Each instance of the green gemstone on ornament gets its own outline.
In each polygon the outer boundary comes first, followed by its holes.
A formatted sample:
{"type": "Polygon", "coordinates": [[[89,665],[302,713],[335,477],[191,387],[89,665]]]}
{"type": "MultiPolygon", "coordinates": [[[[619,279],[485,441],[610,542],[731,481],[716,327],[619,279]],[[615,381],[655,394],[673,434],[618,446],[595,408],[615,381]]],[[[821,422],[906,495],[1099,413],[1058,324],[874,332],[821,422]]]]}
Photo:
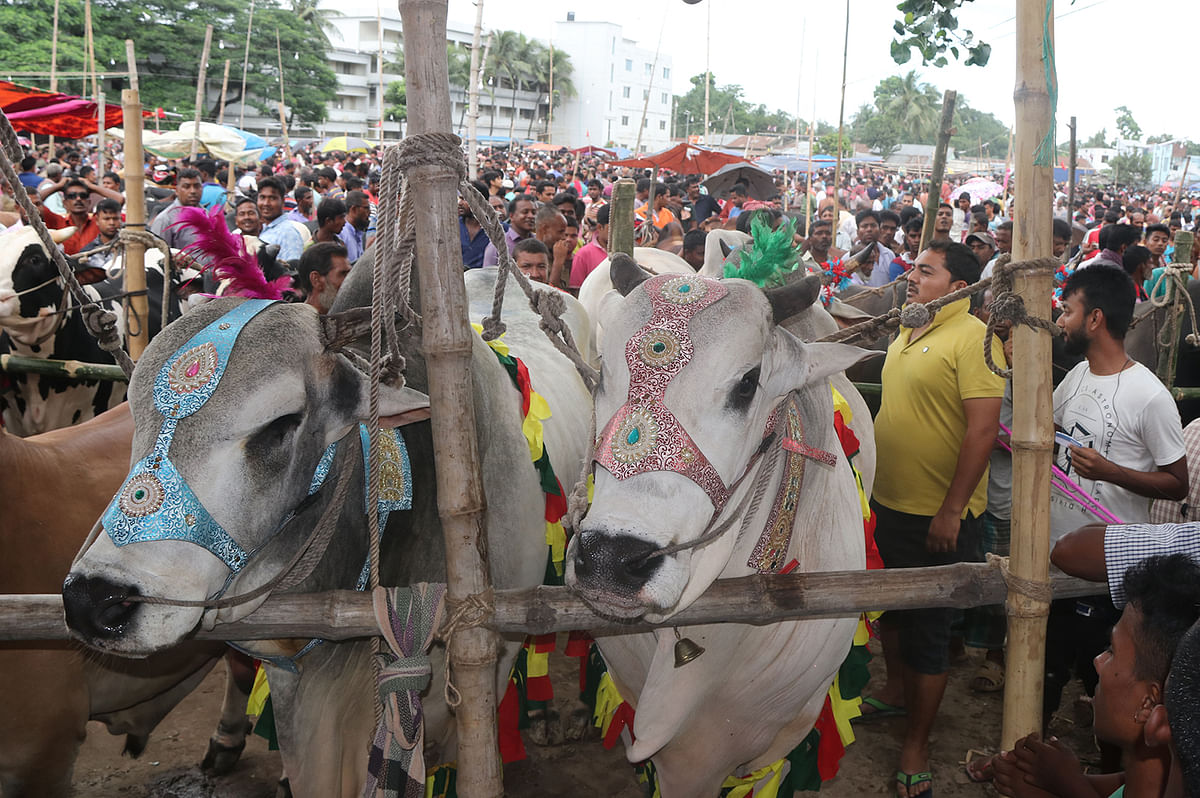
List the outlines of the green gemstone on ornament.
{"type": "Polygon", "coordinates": [[[678,289],[679,293],[689,293],[692,287],[688,284],[683,284],[678,289]]]}
{"type": "Polygon", "coordinates": [[[666,344],[660,341],[661,342],[656,342],[652,345],[652,349],[655,353],[660,354],[666,351],[666,344]]]}
{"type": "Polygon", "coordinates": [[[640,430],[637,428],[633,428],[628,434],[626,440],[628,445],[633,445],[637,444],[640,439],[640,430]]]}
{"type": "Polygon", "coordinates": [[[144,500],[147,494],[145,489],[138,488],[140,489],[135,490],[133,496],[135,500],[140,501],[144,500]]]}

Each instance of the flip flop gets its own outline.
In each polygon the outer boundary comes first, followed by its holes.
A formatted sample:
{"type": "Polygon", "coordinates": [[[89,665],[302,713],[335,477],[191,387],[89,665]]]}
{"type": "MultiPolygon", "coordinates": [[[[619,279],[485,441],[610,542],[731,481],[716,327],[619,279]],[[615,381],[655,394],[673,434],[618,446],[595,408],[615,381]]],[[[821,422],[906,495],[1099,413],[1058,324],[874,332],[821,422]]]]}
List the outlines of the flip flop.
{"type": "Polygon", "coordinates": [[[1004,668],[1001,664],[985,658],[978,667],[969,684],[971,690],[980,693],[989,693],[1002,691],[1005,684],[1005,673],[1004,668]]]}
{"type": "Polygon", "coordinates": [[[968,779],[973,783],[987,783],[993,781],[994,775],[992,768],[992,762],[993,756],[985,751],[980,751],[972,749],[967,754],[964,770],[968,779]]]}
{"type": "Polygon", "coordinates": [[[906,708],[889,704],[871,696],[862,698],[862,704],[871,708],[870,712],[863,712],[856,718],[851,721],[869,721],[893,717],[905,716],[907,712],[906,708]]]}
{"type": "MultiPolygon", "coordinates": [[[[895,780],[897,787],[903,786],[906,792],[909,792],[909,798],[933,798],[933,791],[932,776],[930,772],[919,772],[911,774],[898,770],[895,775],[895,780]],[[910,791],[914,784],[918,784],[923,782],[928,782],[928,788],[919,793],[913,795],[910,791]]],[[[899,793],[897,790],[897,798],[900,798],[899,793]]]]}

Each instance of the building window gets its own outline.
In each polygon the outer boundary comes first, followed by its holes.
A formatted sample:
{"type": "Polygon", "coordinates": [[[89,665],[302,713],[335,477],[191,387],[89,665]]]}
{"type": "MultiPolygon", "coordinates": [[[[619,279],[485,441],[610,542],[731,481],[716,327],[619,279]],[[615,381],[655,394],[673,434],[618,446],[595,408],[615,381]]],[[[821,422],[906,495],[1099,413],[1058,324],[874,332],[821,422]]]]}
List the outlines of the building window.
{"type": "Polygon", "coordinates": [[[643,118],[643,129],[648,128],[648,119],[643,118]]]}
{"type": "Polygon", "coordinates": [[[659,129],[662,130],[666,130],[666,121],[662,119],[659,123],[659,129]]]}
{"type": "Polygon", "coordinates": [[[661,103],[665,105],[669,101],[667,92],[661,92],[661,103]]]}
{"type": "Polygon", "coordinates": [[[629,117],[626,115],[622,115],[621,120],[621,125],[625,127],[629,126],[629,117]]]}
{"type": "Polygon", "coordinates": [[[663,79],[670,79],[670,67],[663,67],[662,74],[663,79]]]}
{"type": "Polygon", "coordinates": [[[632,59],[625,59],[625,71],[632,71],[632,65],[633,63],[632,59]]]}
{"type": "Polygon", "coordinates": [[[631,87],[627,86],[623,86],[623,98],[629,99],[631,95],[631,87]]]}
{"type": "Polygon", "coordinates": [[[645,67],[644,71],[647,76],[652,75],[653,67],[652,63],[645,63],[644,67],[645,67]]]}

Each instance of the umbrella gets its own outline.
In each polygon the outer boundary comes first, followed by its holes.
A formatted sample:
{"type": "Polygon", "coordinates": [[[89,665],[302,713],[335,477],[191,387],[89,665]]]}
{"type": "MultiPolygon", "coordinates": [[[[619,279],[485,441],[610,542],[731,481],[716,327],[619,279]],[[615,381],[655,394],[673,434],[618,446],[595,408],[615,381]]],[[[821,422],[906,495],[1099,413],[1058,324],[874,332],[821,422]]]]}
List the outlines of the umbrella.
{"type": "Polygon", "coordinates": [[[707,188],[710,195],[718,196],[737,183],[744,183],[747,187],[747,193],[750,198],[765,201],[778,194],[772,175],[759,167],[746,163],[731,163],[721,168],[706,179],[703,184],[707,188]]]}
{"type": "Polygon", "coordinates": [[[610,162],[610,165],[638,168],[653,168],[666,169],[682,174],[712,174],[727,164],[736,163],[749,163],[744,157],[722,153],[685,143],[681,143],[667,150],[645,156],[610,162]]]}
{"type": "Polygon", "coordinates": [[[364,139],[345,136],[338,136],[325,140],[320,147],[320,151],[324,153],[331,152],[361,152],[365,153],[369,151],[371,147],[364,139]]]}
{"type": "Polygon", "coordinates": [[[972,205],[978,204],[986,200],[1001,196],[1004,192],[1004,186],[998,183],[984,178],[972,178],[956,189],[952,190],[952,197],[957,197],[966,191],[970,196],[972,205]]]}

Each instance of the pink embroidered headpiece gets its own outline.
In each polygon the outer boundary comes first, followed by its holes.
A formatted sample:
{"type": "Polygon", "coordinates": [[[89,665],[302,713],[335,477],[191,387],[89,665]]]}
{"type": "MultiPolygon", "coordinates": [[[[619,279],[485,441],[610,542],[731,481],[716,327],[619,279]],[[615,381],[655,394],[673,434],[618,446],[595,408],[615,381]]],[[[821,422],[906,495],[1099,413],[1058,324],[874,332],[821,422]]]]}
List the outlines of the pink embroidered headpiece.
{"type": "Polygon", "coordinates": [[[628,399],[608,422],[599,437],[594,460],[619,480],[648,472],[665,471],[678,473],[700,485],[718,512],[729,498],[730,490],[714,467],[663,401],[669,383],[690,361],[695,351],[688,326],[692,317],[727,294],[729,290],[716,280],[697,276],[668,274],[651,278],[642,285],[653,307],[650,319],[626,344],[625,353],[630,375],[628,399]]]}

